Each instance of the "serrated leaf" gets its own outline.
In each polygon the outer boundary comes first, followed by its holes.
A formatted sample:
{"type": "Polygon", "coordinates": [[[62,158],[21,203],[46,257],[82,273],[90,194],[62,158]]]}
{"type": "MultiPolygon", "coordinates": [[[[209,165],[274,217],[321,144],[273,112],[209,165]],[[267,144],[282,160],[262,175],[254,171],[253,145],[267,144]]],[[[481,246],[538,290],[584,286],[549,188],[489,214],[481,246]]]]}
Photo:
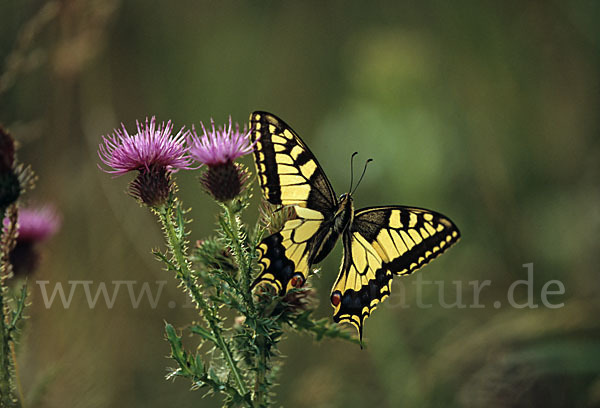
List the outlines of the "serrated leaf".
{"type": "Polygon", "coordinates": [[[7,333],[10,335],[16,329],[19,322],[23,317],[23,313],[26,306],[27,290],[27,286],[25,283],[21,288],[19,297],[15,301],[16,304],[15,309],[11,314],[11,319],[9,324],[7,328],[7,333]]]}
{"type": "Polygon", "coordinates": [[[213,334],[208,330],[201,326],[196,325],[192,325],[189,330],[193,333],[198,335],[202,337],[203,339],[208,340],[214,343],[218,342],[217,341],[213,334]]]}
{"type": "Polygon", "coordinates": [[[190,374],[187,358],[187,354],[184,349],[181,341],[181,337],[178,336],[174,328],[170,323],[166,323],[165,328],[167,339],[171,346],[171,355],[174,360],[176,360],[185,374],[190,374]]]}

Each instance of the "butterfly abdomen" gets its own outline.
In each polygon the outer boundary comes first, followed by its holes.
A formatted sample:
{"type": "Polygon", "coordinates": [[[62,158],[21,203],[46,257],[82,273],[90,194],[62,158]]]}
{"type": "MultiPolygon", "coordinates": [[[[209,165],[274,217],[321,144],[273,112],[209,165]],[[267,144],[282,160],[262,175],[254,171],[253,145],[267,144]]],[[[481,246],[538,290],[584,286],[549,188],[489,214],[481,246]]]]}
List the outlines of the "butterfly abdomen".
{"type": "Polygon", "coordinates": [[[335,213],[331,215],[331,220],[322,227],[323,235],[314,241],[319,245],[313,249],[314,256],[311,256],[311,263],[315,264],[321,262],[331,251],[335,246],[341,234],[348,229],[351,224],[352,224],[354,211],[352,199],[350,195],[343,195],[337,207],[335,213]]]}

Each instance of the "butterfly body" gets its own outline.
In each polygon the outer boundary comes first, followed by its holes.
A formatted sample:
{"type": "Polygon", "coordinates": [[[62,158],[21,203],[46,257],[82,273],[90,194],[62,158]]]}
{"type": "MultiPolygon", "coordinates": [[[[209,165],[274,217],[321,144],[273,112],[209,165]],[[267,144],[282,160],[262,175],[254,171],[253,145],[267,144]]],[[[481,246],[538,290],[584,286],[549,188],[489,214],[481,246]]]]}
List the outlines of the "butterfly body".
{"type": "Polygon", "coordinates": [[[354,211],[352,197],[350,194],[343,194],[339,203],[337,203],[337,208],[331,220],[321,226],[323,238],[315,242],[314,247],[314,257],[309,258],[312,264],[320,263],[331,251],[335,246],[339,238],[350,226],[353,219],[354,211]]]}
{"type": "Polygon", "coordinates": [[[410,274],[438,256],[459,239],[460,235],[457,227],[446,217],[436,212],[415,207],[393,206],[372,207],[354,210],[352,193],[343,194],[338,198],[317,160],[297,134],[282,120],[266,112],[254,112],[250,118],[252,129],[251,137],[256,143],[254,155],[260,182],[265,198],[272,204],[292,207],[296,215],[285,222],[281,230],[265,238],[258,246],[260,272],[253,285],[265,283],[275,287],[281,296],[293,288],[301,287],[308,276],[312,265],[319,263],[331,252],[339,238],[342,238],[344,253],[340,272],[331,292],[331,303],[334,309],[334,321],[351,323],[357,328],[361,337],[365,319],[390,293],[393,276],[410,274]]]}

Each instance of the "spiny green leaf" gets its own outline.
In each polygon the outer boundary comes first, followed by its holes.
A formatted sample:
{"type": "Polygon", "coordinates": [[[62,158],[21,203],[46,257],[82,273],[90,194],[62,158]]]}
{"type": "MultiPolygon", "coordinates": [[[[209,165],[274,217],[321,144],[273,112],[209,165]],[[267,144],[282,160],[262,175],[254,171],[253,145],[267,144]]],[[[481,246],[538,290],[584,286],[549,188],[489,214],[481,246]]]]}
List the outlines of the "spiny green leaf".
{"type": "Polygon", "coordinates": [[[217,341],[213,334],[208,330],[198,325],[193,325],[189,328],[191,332],[200,336],[204,339],[216,343],[217,341]]]}
{"type": "Polygon", "coordinates": [[[14,300],[16,304],[15,309],[11,314],[11,319],[9,324],[7,328],[7,332],[10,337],[13,331],[15,331],[19,322],[23,317],[23,313],[26,306],[27,290],[27,285],[26,283],[21,287],[19,297],[14,300]]]}
{"type": "Polygon", "coordinates": [[[169,342],[171,346],[171,355],[174,360],[178,363],[181,369],[183,374],[187,375],[191,375],[190,366],[188,361],[187,354],[184,349],[181,341],[181,337],[176,334],[174,327],[171,324],[167,323],[165,325],[165,331],[169,342]]]}

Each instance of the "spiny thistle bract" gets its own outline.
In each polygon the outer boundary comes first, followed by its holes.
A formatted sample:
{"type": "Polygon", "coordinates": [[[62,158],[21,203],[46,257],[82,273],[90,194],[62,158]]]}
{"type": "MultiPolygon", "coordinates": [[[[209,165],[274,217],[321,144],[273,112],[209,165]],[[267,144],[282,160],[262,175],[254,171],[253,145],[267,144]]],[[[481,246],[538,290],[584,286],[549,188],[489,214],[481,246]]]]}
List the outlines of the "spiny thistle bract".
{"type": "MultiPolygon", "coordinates": [[[[167,378],[185,377],[191,381],[192,388],[225,395],[224,406],[266,407],[272,403],[275,375],[282,362],[276,345],[284,338],[285,327],[312,334],[316,340],[338,338],[358,343],[350,334],[325,318],[316,321],[312,316],[316,307],[314,291],[310,286],[292,291],[282,298],[268,289],[258,288],[253,295],[250,288],[256,273],[256,248],[267,229],[281,222],[280,218],[288,213],[284,211],[274,211],[265,202],[258,221],[251,228],[241,221],[241,213],[250,206],[251,189],[247,182],[249,173],[236,159],[252,152],[254,145],[250,142],[248,129],[234,125],[230,117],[228,126],[216,129],[213,120],[208,130],[201,124],[203,134],[199,137],[194,128],[186,137],[185,146],[181,135],[164,137],[167,130],[162,129],[165,146],[176,147],[177,154],[161,155],[151,140],[154,131],[139,128],[137,137],[129,137],[124,130],[111,139],[104,138],[99,154],[104,164],[112,168],[111,173],[120,174],[136,170],[148,175],[157,166],[166,170],[171,184],[175,169],[192,170],[192,160],[207,168],[200,176],[201,185],[220,205],[221,210],[217,217],[217,228],[214,236],[200,239],[193,237],[196,246],[189,250],[192,233],[187,230],[189,210],[185,210],[173,187],[158,205],[149,205],[158,218],[163,230],[167,249],[153,253],[175,277],[196,306],[199,322],[188,324],[180,321],[181,331],[167,322],[165,330],[175,364],[167,378]],[[195,336],[198,344],[195,349],[186,350],[181,341],[184,331],[195,336]],[[226,309],[238,317],[230,320],[225,318],[226,309]],[[144,156],[138,152],[153,151],[144,156]]],[[[136,196],[144,202],[140,180],[135,182],[136,196]]],[[[160,178],[153,178],[152,182],[160,184],[160,178]]],[[[151,181],[145,181],[144,187],[150,185],[151,181]]]]}

